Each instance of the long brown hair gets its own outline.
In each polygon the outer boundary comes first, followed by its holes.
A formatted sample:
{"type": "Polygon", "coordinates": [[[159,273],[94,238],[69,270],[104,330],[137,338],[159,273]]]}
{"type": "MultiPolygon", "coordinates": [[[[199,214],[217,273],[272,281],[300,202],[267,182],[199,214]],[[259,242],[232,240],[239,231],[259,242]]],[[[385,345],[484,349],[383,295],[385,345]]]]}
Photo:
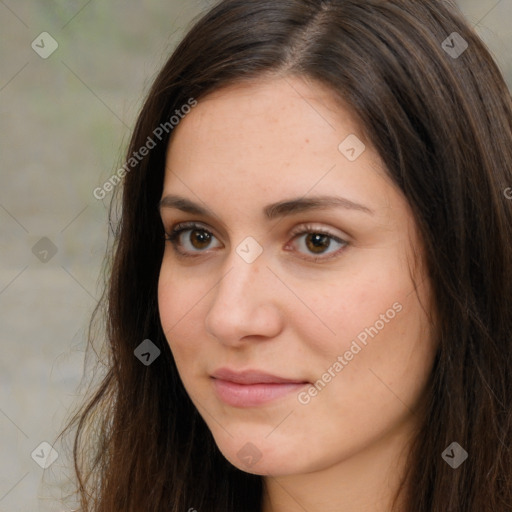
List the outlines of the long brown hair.
{"type": "Polygon", "coordinates": [[[123,174],[121,214],[112,250],[107,289],[95,315],[106,313],[107,369],[99,386],[66,427],[76,426],[74,457],[83,512],[183,512],[261,512],[262,477],[238,470],[221,455],[207,426],[185,393],[160,323],[157,305],[157,283],[164,245],[164,232],[157,207],[162,191],[166,150],[172,130],[168,120],[184,105],[226,85],[274,74],[307,76],[328,86],[334,96],[350,107],[382,159],[392,180],[409,201],[425,246],[425,256],[435,301],[438,350],[427,392],[426,416],[409,457],[406,501],[409,512],[499,512],[512,510],[512,200],[512,101],[505,82],[487,49],[455,7],[439,0],[222,0],[198,20],[175,50],[153,84],[136,123],[126,160],[152,139],[155,145],[143,159],[132,161],[123,174]],[[468,452],[468,460],[453,470],[440,455],[455,440],[468,452]],[[148,367],[134,356],[135,347],[149,338],[162,352],[148,367]]]}

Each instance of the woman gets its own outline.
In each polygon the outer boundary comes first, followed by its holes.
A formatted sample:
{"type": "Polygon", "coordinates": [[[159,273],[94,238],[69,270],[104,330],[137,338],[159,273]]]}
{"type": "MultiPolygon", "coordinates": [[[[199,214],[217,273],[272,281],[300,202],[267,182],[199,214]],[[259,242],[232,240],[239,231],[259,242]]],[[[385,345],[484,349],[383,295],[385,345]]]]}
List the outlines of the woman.
{"type": "Polygon", "coordinates": [[[320,0],[223,0],[194,25],[158,75],[138,118],[122,175],[122,208],[106,300],[109,367],[101,386],[71,423],[78,425],[75,453],[83,511],[250,511],[259,512],[326,511],[512,511],[511,421],[512,397],[511,331],[512,327],[512,204],[507,193],[512,183],[512,108],[509,90],[487,50],[454,7],[440,1],[320,0]]]}

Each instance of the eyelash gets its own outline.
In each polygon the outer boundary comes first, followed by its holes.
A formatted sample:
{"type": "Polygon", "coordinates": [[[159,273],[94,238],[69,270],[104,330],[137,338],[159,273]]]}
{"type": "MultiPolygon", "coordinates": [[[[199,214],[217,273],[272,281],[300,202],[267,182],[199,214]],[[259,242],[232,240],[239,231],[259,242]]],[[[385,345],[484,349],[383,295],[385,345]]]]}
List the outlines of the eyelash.
{"type": "MultiPolygon", "coordinates": [[[[210,235],[215,236],[210,231],[200,224],[193,222],[179,223],[173,226],[170,233],[165,232],[165,240],[171,242],[175,253],[184,258],[192,258],[199,257],[206,251],[199,251],[195,254],[188,254],[179,249],[179,238],[181,234],[187,231],[203,231],[210,235]]],[[[303,258],[316,262],[329,260],[338,256],[348,244],[348,242],[323,229],[318,229],[308,223],[292,231],[291,235],[295,238],[303,235],[312,234],[317,234],[329,237],[334,242],[342,244],[341,248],[331,253],[327,257],[323,256],[307,258],[303,258]]]]}

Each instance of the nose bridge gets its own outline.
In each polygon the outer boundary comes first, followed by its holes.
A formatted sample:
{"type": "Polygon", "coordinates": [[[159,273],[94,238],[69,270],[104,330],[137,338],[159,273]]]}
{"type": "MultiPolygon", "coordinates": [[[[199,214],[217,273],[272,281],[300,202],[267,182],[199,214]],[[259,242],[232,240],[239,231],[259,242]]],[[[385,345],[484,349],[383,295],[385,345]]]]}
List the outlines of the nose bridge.
{"type": "Polygon", "coordinates": [[[224,294],[228,297],[232,294],[236,297],[245,293],[246,289],[251,289],[253,293],[256,293],[257,283],[261,283],[262,280],[271,277],[266,266],[268,262],[267,255],[264,251],[263,247],[253,236],[245,236],[238,244],[233,246],[229,255],[226,265],[228,272],[219,284],[223,289],[218,292],[224,294]]]}
{"type": "Polygon", "coordinates": [[[275,294],[271,291],[274,287],[269,285],[268,281],[276,278],[266,267],[267,262],[262,252],[255,256],[254,249],[249,241],[234,248],[226,263],[227,270],[217,285],[205,320],[206,328],[217,339],[225,341],[237,341],[245,335],[255,335],[272,336],[278,331],[279,317],[275,302],[275,294]]]}
{"type": "Polygon", "coordinates": [[[227,271],[218,284],[215,296],[215,302],[223,303],[227,306],[232,307],[237,306],[250,306],[249,303],[259,300],[265,300],[265,297],[261,297],[259,288],[265,278],[268,278],[265,260],[261,256],[252,261],[247,261],[237,252],[238,248],[231,253],[227,266],[227,271]]]}

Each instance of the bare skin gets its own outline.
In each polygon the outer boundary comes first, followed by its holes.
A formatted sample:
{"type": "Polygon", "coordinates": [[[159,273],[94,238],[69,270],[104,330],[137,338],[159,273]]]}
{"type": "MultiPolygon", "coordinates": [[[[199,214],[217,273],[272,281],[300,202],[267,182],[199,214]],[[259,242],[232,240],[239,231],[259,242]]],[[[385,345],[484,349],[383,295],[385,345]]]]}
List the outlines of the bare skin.
{"type": "Polygon", "coordinates": [[[163,196],[178,195],[210,210],[211,214],[185,212],[165,204],[161,209],[163,225],[168,234],[178,222],[199,223],[166,243],[159,280],[159,307],[162,324],[185,388],[206,422],[224,456],[239,469],[265,477],[264,512],[388,512],[403,472],[404,456],[420,417],[417,411],[435,355],[427,315],[430,293],[421,258],[422,251],[412,214],[405,198],[385,174],[381,161],[346,109],[334,102],[331,92],[315,82],[292,76],[225,88],[203,99],[176,127],[168,150],[163,196]],[[277,398],[254,406],[232,405],[220,397],[211,374],[222,366],[239,371],[254,369],[306,384],[277,398]],[[262,210],[273,202],[335,195],[356,203],[360,207],[334,206],[293,212],[269,220],[262,210]],[[337,147],[352,133],[367,146],[355,160],[351,148],[337,147]]]}

